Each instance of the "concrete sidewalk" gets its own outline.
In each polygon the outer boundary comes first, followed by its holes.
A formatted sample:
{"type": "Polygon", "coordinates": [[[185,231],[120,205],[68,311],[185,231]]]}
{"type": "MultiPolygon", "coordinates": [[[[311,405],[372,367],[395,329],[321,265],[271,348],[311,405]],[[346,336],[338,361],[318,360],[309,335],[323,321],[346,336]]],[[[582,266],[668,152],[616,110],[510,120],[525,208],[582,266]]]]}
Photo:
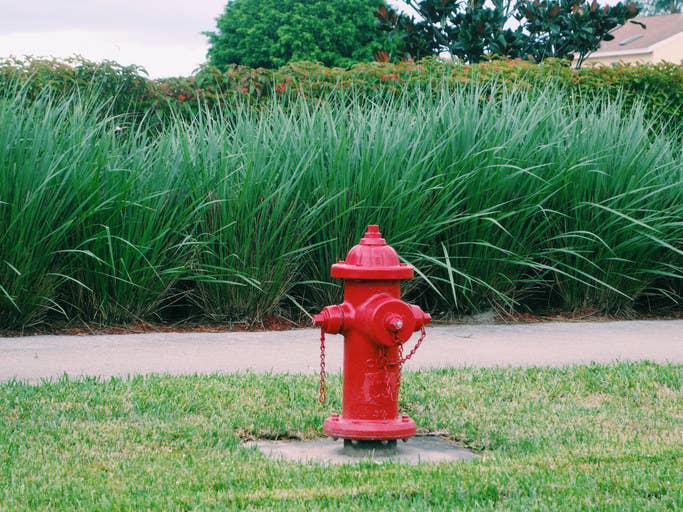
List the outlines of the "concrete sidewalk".
{"type": "MultiPolygon", "coordinates": [[[[242,371],[315,373],[319,369],[319,332],[313,328],[280,332],[220,333],[162,333],[123,335],[70,336],[37,336],[17,338],[0,338],[0,382],[12,379],[33,382],[66,374],[70,376],[122,376],[151,373],[184,374],[242,371]]],[[[406,369],[473,366],[480,367],[503,366],[561,366],[578,363],[644,360],[683,363],[683,320],[582,323],[554,323],[499,325],[460,325],[429,327],[424,344],[407,365],[406,369]]],[[[342,359],[342,336],[327,335],[327,367],[329,372],[339,372],[342,359]]],[[[417,338],[415,334],[408,344],[408,350],[417,338]]]]}

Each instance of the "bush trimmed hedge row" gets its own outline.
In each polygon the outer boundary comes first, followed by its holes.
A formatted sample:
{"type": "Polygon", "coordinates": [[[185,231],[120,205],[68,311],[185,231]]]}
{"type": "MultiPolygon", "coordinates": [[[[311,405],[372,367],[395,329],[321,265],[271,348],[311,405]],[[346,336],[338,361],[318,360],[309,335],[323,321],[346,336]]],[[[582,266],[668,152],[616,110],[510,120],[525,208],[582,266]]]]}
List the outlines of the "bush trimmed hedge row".
{"type": "Polygon", "coordinates": [[[397,94],[406,90],[431,88],[438,91],[445,84],[507,84],[531,90],[542,90],[552,83],[563,88],[570,97],[591,97],[597,94],[620,100],[627,112],[636,103],[643,103],[646,114],[660,125],[683,126],[683,68],[672,64],[642,65],[615,65],[611,67],[594,67],[575,70],[560,61],[549,59],[539,65],[517,60],[503,60],[473,65],[456,64],[434,59],[426,59],[417,63],[369,63],[359,64],[349,69],[329,68],[314,63],[298,62],[273,70],[234,66],[223,72],[211,67],[205,67],[192,77],[150,80],[145,77],[143,68],[135,66],[124,66],[108,61],[100,63],[75,58],[65,61],[31,59],[25,60],[11,59],[0,61],[0,87],[5,91],[13,89],[8,84],[20,82],[34,98],[45,87],[67,95],[76,90],[99,90],[112,104],[112,112],[120,114],[137,114],[153,121],[163,121],[172,112],[195,114],[201,104],[216,106],[247,98],[257,101],[278,96],[305,95],[309,98],[320,98],[332,92],[347,89],[360,94],[375,95],[397,94]]]}

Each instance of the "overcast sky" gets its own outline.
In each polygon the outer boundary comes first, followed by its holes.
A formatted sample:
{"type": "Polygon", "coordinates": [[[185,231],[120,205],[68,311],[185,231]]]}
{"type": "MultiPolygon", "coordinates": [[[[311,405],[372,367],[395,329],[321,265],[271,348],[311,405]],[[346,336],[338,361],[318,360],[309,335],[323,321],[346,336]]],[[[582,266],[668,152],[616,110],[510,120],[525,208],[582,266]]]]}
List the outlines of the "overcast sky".
{"type": "Polygon", "coordinates": [[[0,0],[0,57],[28,55],[66,57],[76,54],[97,61],[108,59],[125,64],[136,64],[144,66],[151,77],[180,76],[188,75],[206,59],[207,39],[200,32],[215,29],[215,20],[223,11],[226,0],[18,0],[0,0]]]}

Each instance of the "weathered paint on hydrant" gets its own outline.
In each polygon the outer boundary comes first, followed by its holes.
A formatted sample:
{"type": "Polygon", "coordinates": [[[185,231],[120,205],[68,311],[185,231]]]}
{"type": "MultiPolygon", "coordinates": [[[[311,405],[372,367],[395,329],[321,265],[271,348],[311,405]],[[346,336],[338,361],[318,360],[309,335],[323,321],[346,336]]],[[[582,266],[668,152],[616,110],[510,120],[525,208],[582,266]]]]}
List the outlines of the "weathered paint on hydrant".
{"type": "Polygon", "coordinates": [[[322,329],[321,340],[321,393],[323,392],[324,362],[324,333],[344,334],[343,395],[341,415],[334,414],[324,422],[323,430],[328,436],[350,440],[388,440],[407,439],[415,434],[416,424],[409,416],[399,415],[398,406],[401,366],[414,352],[424,338],[424,326],[431,321],[431,316],[419,307],[400,300],[400,281],[412,278],[415,271],[411,265],[400,263],[397,253],[382,237],[378,225],[370,225],[361,242],[350,250],[345,260],[331,266],[331,276],[344,280],[344,303],[326,307],[312,319],[322,329]],[[403,357],[403,346],[416,330],[423,333],[415,348],[407,357],[403,357]]]}

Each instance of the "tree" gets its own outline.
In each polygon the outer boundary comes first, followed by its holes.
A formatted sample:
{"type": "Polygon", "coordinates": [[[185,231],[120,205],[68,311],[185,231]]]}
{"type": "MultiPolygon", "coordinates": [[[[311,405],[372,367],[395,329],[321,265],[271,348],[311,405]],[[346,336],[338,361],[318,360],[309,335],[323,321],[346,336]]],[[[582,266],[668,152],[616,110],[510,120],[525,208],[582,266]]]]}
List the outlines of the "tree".
{"type": "Polygon", "coordinates": [[[653,15],[672,14],[681,13],[683,10],[683,0],[645,0],[641,2],[642,6],[642,12],[647,16],[653,15]]]}
{"type": "Polygon", "coordinates": [[[529,43],[526,47],[527,52],[537,63],[548,57],[555,57],[571,60],[575,58],[579,68],[588,55],[599,48],[601,41],[608,41],[615,38],[610,32],[635,17],[640,11],[634,3],[625,4],[620,2],[612,6],[599,6],[596,0],[590,3],[585,0],[561,0],[557,2],[539,2],[535,0],[520,0],[515,18],[529,31],[529,43]]]}
{"type": "Polygon", "coordinates": [[[493,0],[492,5],[485,5],[483,0],[472,0],[468,2],[461,0],[406,0],[402,3],[417,13],[417,18],[403,11],[390,8],[384,11],[381,7],[377,13],[382,28],[395,34],[398,40],[398,44],[404,53],[404,57],[417,59],[446,52],[452,56],[468,62],[478,62],[488,54],[496,54],[514,57],[519,56],[521,36],[520,29],[513,30],[504,27],[511,13],[510,0],[493,0]]]}
{"type": "Polygon", "coordinates": [[[387,34],[378,29],[373,13],[386,6],[383,0],[232,0],[227,3],[223,13],[217,20],[217,32],[205,32],[209,39],[210,47],[207,54],[209,63],[221,68],[231,64],[270,68],[282,66],[291,61],[302,60],[318,61],[326,65],[346,67],[356,62],[373,60],[375,53],[386,49],[387,34]]]}
{"type": "Polygon", "coordinates": [[[602,7],[594,0],[590,3],[586,0],[480,0],[404,0],[403,4],[416,12],[417,16],[391,8],[387,9],[380,8],[376,14],[383,29],[396,34],[402,49],[409,56],[415,58],[447,52],[452,56],[471,63],[495,56],[530,59],[539,62],[548,57],[577,60],[577,66],[581,65],[586,56],[598,48],[601,41],[613,39],[609,32],[636,16],[639,11],[634,3],[602,7]]]}

